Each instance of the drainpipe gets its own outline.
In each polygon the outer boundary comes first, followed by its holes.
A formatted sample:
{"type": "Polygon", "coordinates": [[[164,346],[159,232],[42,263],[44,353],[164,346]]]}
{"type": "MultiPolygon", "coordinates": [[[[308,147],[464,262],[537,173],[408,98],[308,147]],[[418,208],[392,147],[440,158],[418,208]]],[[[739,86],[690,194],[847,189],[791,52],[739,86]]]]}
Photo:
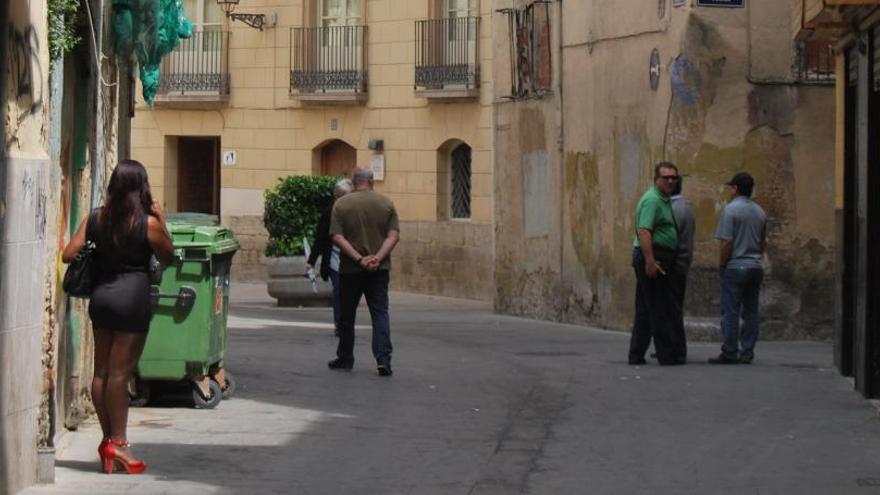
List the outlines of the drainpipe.
{"type": "MultiPolygon", "coordinates": [[[[64,58],[60,57],[50,63],[50,73],[49,138],[49,154],[51,166],[49,174],[52,188],[61,182],[56,179],[61,169],[61,160],[62,116],[64,89],[64,58]]],[[[53,447],[57,424],[56,411],[56,389],[55,380],[50,380],[50,389],[45,392],[48,400],[47,422],[49,426],[46,438],[41,439],[41,445],[48,447],[53,447]]],[[[52,348],[56,350],[53,354],[53,362],[49,364],[53,369],[57,369],[58,363],[57,343],[59,338],[56,332],[53,336],[52,348]]],[[[47,259],[53,266],[57,266],[58,253],[56,251],[56,257],[47,259]]],[[[57,233],[60,240],[64,238],[64,232],[60,229],[57,233]]],[[[57,286],[55,291],[63,297],[57,286]]],[[[68,209],[63,207],[61,211],[65,211],[68,209]]],[[[60,330],[61,326],[55,328],[60,330]]]]}
{"type": "MultiPolygon", "coordinates": [[[[4,132],[0,134],[0,264],[5,260],[5,246],[1,240],[5,238],[6,198],[7,152],[5,125],[7,105],[7,87],[8,75],[5,70],[0,75],[0,98],[4,98],[0,107],[0,122],[4,123],[4,132]]],[[[5,2],[0,10],[0,54],[4,55],[4,60],[8,53],[7,43],[8,37],[7,31],[8,27],[8,11],[10,3],[5,2]]],[[[5,329],[6,308],[0,306],[0,330],[5,329]]],[[[2,404],[3,390],[0,390],[0,402],[2,404]]],[[[0,289],[5,281],[0,277],[0,289]]],[[[0,452],[0,458],[2,458],[2,452],[0,452]]]]}
{"type": "Polygon", "coordinates": [[[101,0],[85,0],[90,8],[87,13],[90,17],[91,22],[89,26],[92,32],[91,41],[91,73],[93,81],[89,86],[89,100],[94,106],[94,119],[90,130],[92,137],[89,151],[92,168],[90,210],[95,208],[101,204],[104,186],[105,168],[105,138],[104,133],[103,74],[101,57],[103,53],[103,5],[101,0]]]}
{"type": "MultiPolygon", "coordinates": [[[[564,36],[562,15],[563,5],[563,0],[557,0],[555,18],[558,29],[558,43],[554,43],[558,49],[558,62],[555,68],[557,80],[558,108],[557,112],[559,167],[559,179],[561,186],[559,197],[559,250],[560,296],[560,301],[567,301],[564,278],[565,268],[564,258],[565,206],[566,171],[565,166],[565,126],[564,111],[565,111],[563,78],[564,70],[564,36]]],[[[561,321],[565,315],[563,314],[557,319],[561,321]]],[[[565,312],[564,305],[562,311],[565,312]]]]}
{"type": "MultiPolygon", "coordinates": [[[[8,74],[5,69],[0,75],[0,110],[0,121],[4,126],[4,132],[0,133],[0,269],[6,259],[5,252],[5,245],[1,239],[5,239],[6,221],[6,202],[7,156],[6,131],[5,127],[7,104],[7,86],[8,74]]],[[[0,51],[5,61],[8,53],[7,45],[8,13],[10,2],[3,2],[0,12],[0,51]]],[[[6,452],[6,442],[0,440],[0,473],[7,473],[11,458],[15,457],[15,452],[6,452]]],[[[0,331],[6,330],[6,316],[9,312],[0,299],[0,331]]],[[[6,387],[0,386],[0,412],[8,409],[5,402],[9,392],[6,387]]],[[[0,478],[0,493],[8,489],[7,482],[0,478]]],[[[3,293],[4,280],[0,276],[0,294],[3,293]]]]}

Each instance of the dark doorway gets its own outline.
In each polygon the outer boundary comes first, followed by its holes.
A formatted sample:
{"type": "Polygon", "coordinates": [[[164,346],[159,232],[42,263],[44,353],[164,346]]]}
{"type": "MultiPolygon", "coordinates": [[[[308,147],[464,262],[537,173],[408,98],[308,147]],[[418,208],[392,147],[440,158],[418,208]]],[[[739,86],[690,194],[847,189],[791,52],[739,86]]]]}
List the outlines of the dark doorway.
{"type": "Polygon", "coordinates": [[[332,140],[321,148],[321,175],[328,176],[338,176],[351,177],[352,173],[356,166],[357,154],[355,148],[340,140],[332,140]]]}
{"type": "Polygon", "coordinates": [[[880,215],[880,194],[876,194],[880,186],[880,141],[871,137],[880,132],[880,88],[876,82],[880,80],[880,63],[875,62],[875,54],[880,55],[880,28],[871,32],[861,33],[857,49],[850,52],[850,61],[858,61],[852,70],[856,78],[854,120],[850,122],[855,132],[849,147],[855,160],[850,167],[854,181],[852,188],[853,223],[851,236],[852,244],[843,246],[847,254],[852,253],[852,295],[853,321],[852,325],[853,343],[852,368],[856,389],[869,398],[880,396],[880,289],[880,266],[875,247],[880,240],[880,231],[875,227],[880,215]]]}
{"type": "Polygon", "coordinates": [[[219,193],[220,179],[219,181],[220,141],[219,137],[180,137],[178,147],[178,212],[194,212],[220,215],[219,193]]]}
{"type": "Polygon", "coordinates": [[[855,304],[856,284],[858,269],[858,252],[856,228],[858,222],[856,205],[857,199],[857,104],[859,61],[857,48],[853,48],[846,54],[845,127],[844,174],[843,195],[843,210],[838,213],[842,216],[837,223],[838,237],[842,242],[838,248],[839,306],[837,313],[837,337],[835,345],[835,363],[843,376],[853,376],[853,356],[855,349],[854,332],[856,308],[855,304]]]}

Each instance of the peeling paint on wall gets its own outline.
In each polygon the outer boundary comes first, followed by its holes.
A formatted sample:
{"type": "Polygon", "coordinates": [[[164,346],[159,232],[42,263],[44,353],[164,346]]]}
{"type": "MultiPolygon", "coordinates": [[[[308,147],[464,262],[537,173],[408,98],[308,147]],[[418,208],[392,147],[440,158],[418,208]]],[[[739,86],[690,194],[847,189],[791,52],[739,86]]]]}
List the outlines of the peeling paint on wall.
{"type": "Polygon", "coordinates": [[[702,91],[702,78],[698,69],[686,57],[678,57],[669,68],[671,84],[674,97],[677,104],[685,106],[691,106],[697,104],[700,99],[702,91]]]}
{"type": "Polygon", "coordinates": [[[642,152],[642,135],[634,133],[625,133],[620,138],[618,144],[618,154],[619,158],[618,173],[619,189],[622,194],[627,197],[633,197],[639,194],[640,178],[642,176],[644,168],[642,152]]]}
{"type": "Polygon", "coordinates": [[[601,192],[599,186],[597,163],[595,157],[588,153],[570,153],[566,156],[565,171],[566,196],[569,212],[568,216],[573,248],[581,265],[585,267],[594,266],[600,249],[601,229],[601,221],[600,206],[601,192]]]}
{"type": "Polygon", "coordinates": [[[524,230],[526,237],[540,237],[549,234],[549,204],[550,198],[548,176],[548,156],[545,149],[524,154],[522,158],[523,175],[522,173],[524,197],[523,208],[524,230]]]}

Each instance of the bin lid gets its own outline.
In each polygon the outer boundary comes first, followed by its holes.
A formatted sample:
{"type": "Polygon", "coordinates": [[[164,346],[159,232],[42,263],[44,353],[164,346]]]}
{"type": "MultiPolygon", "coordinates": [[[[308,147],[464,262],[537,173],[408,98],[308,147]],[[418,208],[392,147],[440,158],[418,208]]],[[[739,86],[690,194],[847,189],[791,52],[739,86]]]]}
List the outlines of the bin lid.
{"type": "Polygon", "coordinates": [[[172,218],[170,214],[166,223],[175,248],[203,248],[210,254],[214,255],[228,253],[237,251],[240,246],[232,231],[225,227],[218,225],[207,225],[196,223],[200,219],[196,218],[196,222],[181,219],[177,217],[172,218]]]}
{"type": "Polygon", "coordinates": [[[170,213],[166,215],[166,220],[168,223],[177,222],[182,222],[191,223],[197,225],[219,225],[219,218],[217,215],[193,212],[178,212],[176,213],[170,213]]]}

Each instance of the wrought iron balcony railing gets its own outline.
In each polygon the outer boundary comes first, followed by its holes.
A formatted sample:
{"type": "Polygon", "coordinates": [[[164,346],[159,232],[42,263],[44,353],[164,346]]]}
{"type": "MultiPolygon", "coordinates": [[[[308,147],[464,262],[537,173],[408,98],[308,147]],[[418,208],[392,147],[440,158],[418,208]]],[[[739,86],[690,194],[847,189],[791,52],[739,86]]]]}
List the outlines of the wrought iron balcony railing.
{"type": "Polygon", "coordinates": [[[300,27],[291,29],[291,50],[290,93],[291,97],[304,100],[335,100],[344,101],[365,99],[367,94],[366,45],[366,26],[329,26],[327,27],[300,27]]]}
{"type": "Polygon", "coordinates": [[[833,50],[833,41],[818,39],[799,42],[796,46],[796,53],[797,57],[795,67],[797,72],[796,76],[801,83],[834,85],[836,78],[836,59],[833,50]]]}
{"type": "Polygon", "coordinates": [[[200,31],[193,33],[191,38],[182,40],[176,49],[163,59],[160,71],[160,78],[157,101],[221,101],[227,99],[230,92],[229,57],[229,32],[215,31],[200,31]]]}
{"type": "Polygon", "coordinates": [[[444,97],[444,93],[453,96],[477,96],[479,86],[479,60],[478,56],[479,34],[479,17],[458,17],[416,21],[415,28],[416,49],[415,56],[415,92],[428,96],[444,97]]]}

